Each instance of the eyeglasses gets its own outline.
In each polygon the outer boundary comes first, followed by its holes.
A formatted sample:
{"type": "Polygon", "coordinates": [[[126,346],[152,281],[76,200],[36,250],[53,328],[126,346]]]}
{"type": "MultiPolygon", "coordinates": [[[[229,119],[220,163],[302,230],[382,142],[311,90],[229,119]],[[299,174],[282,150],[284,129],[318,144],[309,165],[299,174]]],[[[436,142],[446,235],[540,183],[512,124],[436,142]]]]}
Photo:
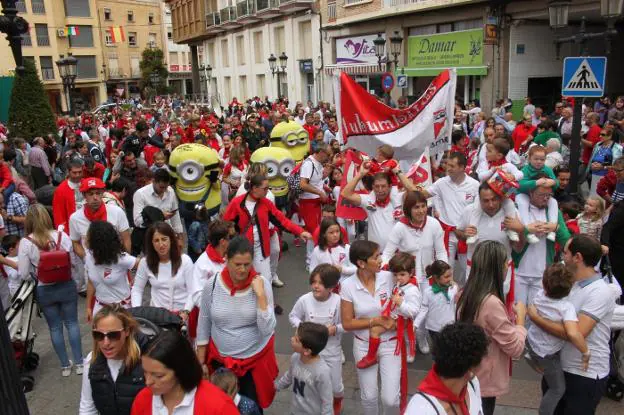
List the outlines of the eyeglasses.
{"type": "Polygon", "coordinates": [[[624,170],[624,168],[613,168],[612,170],[616,172],[617,173],[623,172],[624,170]]]}
{"type": "Polygon", "coordinates": [[[601,138],[602,137],[606,137],[610,135],[606,133],[605,133],[600,133],[601,138]]]}
{"type": "Polygon", "coordinates": [[[120,339],[123,331],[123,328],[122,330],[112,331],[105,333],[100,331],[94,330],[92,332],[93,337],[95,341],[102,341],[106,338],[107,338],[112,341],[116,341],[120,339]]]}

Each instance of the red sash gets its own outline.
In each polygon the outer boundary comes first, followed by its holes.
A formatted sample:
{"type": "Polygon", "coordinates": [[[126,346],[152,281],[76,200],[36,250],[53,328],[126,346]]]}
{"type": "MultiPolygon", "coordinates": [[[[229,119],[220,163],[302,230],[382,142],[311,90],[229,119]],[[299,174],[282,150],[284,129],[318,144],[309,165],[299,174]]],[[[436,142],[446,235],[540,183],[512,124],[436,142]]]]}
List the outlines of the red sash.
{"type": "MultiPolygon", "coordinates": [[[[450,255],[449,247],[450,233],[457,228],[454,226],[448,225],[438,219],[439,222],[444,232],[444,243],[447,251],[447,255],[450,255]]],[[[467,245],[465,241],[458,238],[457,249],[456,254],[467,254],[467,245]]]]}

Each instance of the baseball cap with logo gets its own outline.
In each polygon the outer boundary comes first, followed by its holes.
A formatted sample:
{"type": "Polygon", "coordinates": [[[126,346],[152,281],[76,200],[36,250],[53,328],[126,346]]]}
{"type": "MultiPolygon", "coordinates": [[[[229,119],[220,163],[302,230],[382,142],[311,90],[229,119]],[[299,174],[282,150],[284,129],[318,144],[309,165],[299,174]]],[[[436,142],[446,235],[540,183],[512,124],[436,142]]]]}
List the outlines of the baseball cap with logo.
{"type": "Polygon", "coordinates": [[[79,191],[83,193],[93,189],[105,189],[106,187],[105,183],[100,179],[98,178],[88,177],[90,178],[86,178],[82,179],[79,189],[79,191]]]}

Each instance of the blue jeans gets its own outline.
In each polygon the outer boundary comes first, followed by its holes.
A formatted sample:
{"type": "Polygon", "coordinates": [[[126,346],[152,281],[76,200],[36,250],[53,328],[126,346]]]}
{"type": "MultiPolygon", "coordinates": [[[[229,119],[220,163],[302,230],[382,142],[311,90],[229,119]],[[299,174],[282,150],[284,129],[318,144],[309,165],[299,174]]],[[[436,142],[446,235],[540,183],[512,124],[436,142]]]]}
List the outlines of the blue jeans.
{"type": "Polygon", "coordinates": [[[50,285],[41,285],[37,286],[37,300],[41,308],[50,330],[51,340],[55,351],[60,360],[62,368],[70,365],[66,349],[63,328],[63,323],[68,331],[70,345],[73,353],[74,363],[81,364],[83,359],[82,353],[80,327],[79,329],[77,306],[78,298],[76,290],[76,283],[72,280],[67,282],[50,285]]]}

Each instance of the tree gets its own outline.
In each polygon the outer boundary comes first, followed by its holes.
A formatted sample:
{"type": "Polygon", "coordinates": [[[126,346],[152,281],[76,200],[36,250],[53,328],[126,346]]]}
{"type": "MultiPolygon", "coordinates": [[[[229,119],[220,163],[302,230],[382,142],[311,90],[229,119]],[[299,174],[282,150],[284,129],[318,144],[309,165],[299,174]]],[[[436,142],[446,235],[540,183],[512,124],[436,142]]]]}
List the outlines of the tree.
{"type": "Polygon", "coordinates": [[[55,119],[42,82],[39,78],[37,70],[33,61],[25,58],[23,62],[24,70],[22,74],[16,73],[10,101],[8,126],[10,130],[10,136],[15,137],[21,137],[29,141],[35,137],[41,136],[45,138],[48,134],[56,131],[55,119]]]}
{"type": "Polygon", "coordinates": [[[141,75],[141,87],[146,95],[155,94],[167,94],[169,91],[169,87],[165,84],[169,74],[164,62],[164,55],[162,50],[158,48],[146,48],[142,53],[142,59],[140,63],[141,75]],[[159,81],[158,85],[154,86],[151,79],[151,73],[157,73],[159,81]]]}

